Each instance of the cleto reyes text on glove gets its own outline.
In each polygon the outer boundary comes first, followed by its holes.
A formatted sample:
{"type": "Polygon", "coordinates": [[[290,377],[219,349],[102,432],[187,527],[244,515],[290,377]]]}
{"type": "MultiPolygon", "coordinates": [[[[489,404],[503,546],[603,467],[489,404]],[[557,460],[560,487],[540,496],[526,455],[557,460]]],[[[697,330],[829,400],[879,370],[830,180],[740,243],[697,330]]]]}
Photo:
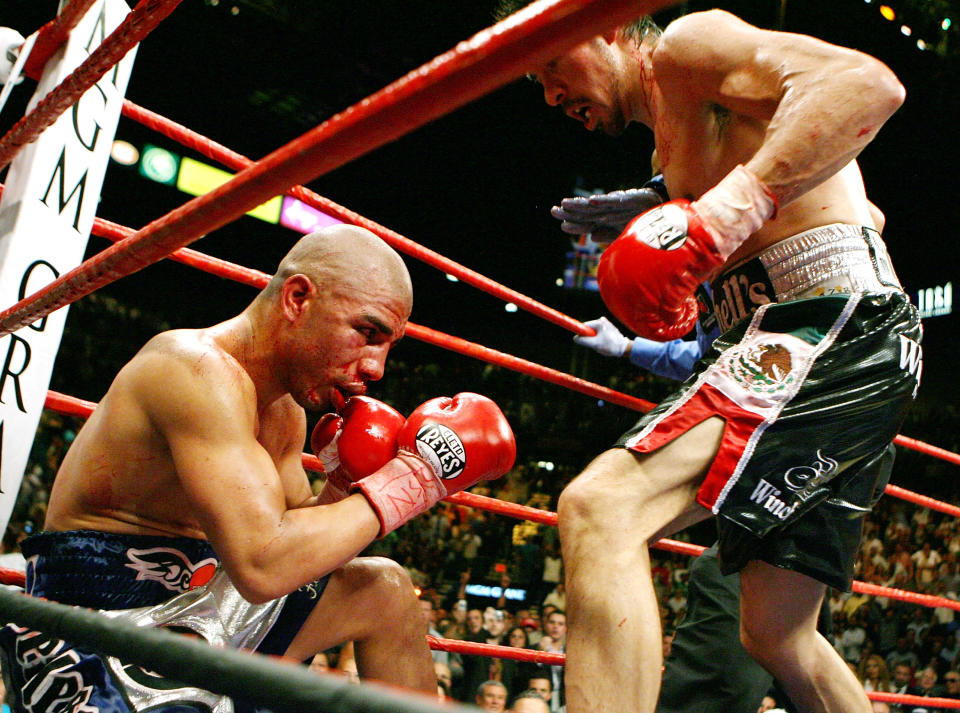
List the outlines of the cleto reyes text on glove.
{"type": "Polygon", "coordinates": [[[445,496],[472,486],[481,479],[492,480],[506,473],[513,465],[516,455],[515,437],[503,413],[492,400],[479,394],[464,392],[452,397],[440,397],[429,400],[412,412],[397,436],[399,450],[397,456],[377,472],[352,484],[351,491],[359,490],[366,496],[381,522],[381,537],[430,507],[445,496]]]}

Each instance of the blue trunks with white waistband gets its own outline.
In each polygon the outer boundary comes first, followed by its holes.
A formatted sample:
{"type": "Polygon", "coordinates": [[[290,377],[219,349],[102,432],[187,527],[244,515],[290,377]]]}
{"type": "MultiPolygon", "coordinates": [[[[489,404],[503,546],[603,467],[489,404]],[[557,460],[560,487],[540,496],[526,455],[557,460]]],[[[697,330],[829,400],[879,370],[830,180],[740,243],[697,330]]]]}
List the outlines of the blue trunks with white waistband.
{"type": "MultiPolygon", "coordinates": [[[[283,655],[324,592],[326,577],[277,600],[253,606],[241,598],[227,576],[209,542],[193,538],[118,534],[84,530],[40,533],[23,541],[22,549],[26,562],[26,593],[63,603],[103,610],[105,614],[144,626],[188,630],[214,645],[248,649],[271,655],[283,655]],[[198,602],[219,613],[208,618],[195,616],[198,602]]],[[[158,677],[155,673],[71,645],[39,632],[10,624],[0,629],[0,656],[12,710],[33,713],[64,713],[68,711],[131,713],[135,711],[229,713],[255,710],[251,704],[158,677]]]]}

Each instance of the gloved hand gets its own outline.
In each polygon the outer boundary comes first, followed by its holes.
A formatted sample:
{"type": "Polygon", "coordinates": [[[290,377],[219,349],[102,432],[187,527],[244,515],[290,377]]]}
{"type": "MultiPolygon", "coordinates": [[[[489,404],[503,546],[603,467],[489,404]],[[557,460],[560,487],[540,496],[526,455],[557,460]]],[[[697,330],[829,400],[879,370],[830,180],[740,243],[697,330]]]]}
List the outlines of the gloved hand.
{"type": "Polygon", "coordinates": [[[630,350],[633,341],[625,337],[605,316],[585,322],[585,326],[592,327],[597,333],[593,336],[574,335],[573,339],[575,343],[588,347],[605,356],[620,357],[630,350]]]}
{"type": "Polygon", "coordinates": [[[405,421],[403,415],[382,401],[366,396],[354,396],[347,401],[340,414],[330,413],[323,415],[313,430],[311,437],[311,448],[321,461],[327,476],[327,482],[319,500],[324,503],[335,502],[346,497],[351,483],[376,471],[395,456],[398,448],[396,438],[405,421]]]}
{"type": "Polygon", "coordinates": [[[597,242],[608,242],[614,240],[632,219],[663,202],[661,195],[654,188],[645,187],[592,195],[587,197],[572,197],[564,198],[559,205],[551,208],[551,216],[562,221],[561,228],[564,232],[577,235],[588,234],[597,242]]]}
{"type": "Polygon", "coordinates": [[[372,474],[352,484],[351,491],[360,491],[365,495],[381,522],[380,538],[435,504],[443,497],[471,486],[481,479],[491,480],[501,476],[512,467],[516,454],[515,438],[504,415],[493,401],[479,394],[462,393],[452,397],[440,397],[425,402],[412,413],[397,436],[398,456],[372,474]]]}
{"type": "MultiPolygon", "coordinates": [[[[0,27],[0,86],[4,85],[7,81],[17,58],[18,51],[24,42],[24,37],[14,29],[6,27],[0,27]]],[[[17,85],[22,80],[22,76],[16,80],[17,85]]]]}
{"type": "Polygon", "coordinates": [[[694,295],[695,289],[728,259],[745,240],[776,214],[776,198],[755,175],[743,166],[738,166],[719,183],[694,203],[682,199],[671,201],[651,210],[632,221],[622,235],[603,252],[598,268],[598,285],[604,302],[614,315],[641,336],[663,341],[680,337],[692,329],[698,316],[698,306],[694,295]]]}

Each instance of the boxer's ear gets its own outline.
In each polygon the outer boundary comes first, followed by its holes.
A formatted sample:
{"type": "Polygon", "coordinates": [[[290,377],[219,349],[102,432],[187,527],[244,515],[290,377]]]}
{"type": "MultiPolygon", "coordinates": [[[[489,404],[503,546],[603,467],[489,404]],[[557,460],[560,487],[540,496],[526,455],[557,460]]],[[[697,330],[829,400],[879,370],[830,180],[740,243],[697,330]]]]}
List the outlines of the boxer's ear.
{"type": "Polygon", "coordinates": [[[288,320],[293,321],[300,317],[305,309],[308,301],[316,292],[316,286],[310,278],[300,272],[288,277],[280,287],[280,303],[283,314],[288,320]]]}

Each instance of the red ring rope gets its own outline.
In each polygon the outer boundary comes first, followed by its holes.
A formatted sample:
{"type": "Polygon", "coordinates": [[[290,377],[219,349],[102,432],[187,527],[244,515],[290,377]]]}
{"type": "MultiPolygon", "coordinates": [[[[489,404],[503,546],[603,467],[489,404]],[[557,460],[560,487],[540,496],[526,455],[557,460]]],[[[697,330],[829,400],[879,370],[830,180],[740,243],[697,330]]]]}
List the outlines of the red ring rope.
{"type": "Polygon", "coordinates": [[[0,141],[0,169],[6,166],[14,157],[22,146],[33,141],[63,113],[77,102],[81,96],[175,9],[182,0],[142,0],[86,60],[38,103],[34,109],[16,123],[0,141]]]}
{"type": "Polygon", "coordinates": [[[278,149],[211,192],[193,199],[80,265],[0,314],[0,335],[14,331],[119,278],[139,270],[229,222],[295,184],[307,182],[405,134],[497,88],[534,65],[605,29],[669,4],[669,0],[541,0],[480,33],[278,149]]]}
{"type": "Polygon", "coordinates": [[[37,38],[23,69],[24,74],[35,79],[39,78],[46,63],[65,41],[72,30],[79,22],[96,0],[71,0],[56,17],[38,30],[37,38]]]}
{"type": "MultiPolygon", "coordinates": [[[[854,590],[881,596],[888,596],[926,605],[927,606],[949,606],[955,609],[960,609],[960,603],[953,602],[944,598],[918,594],[910,592],[906,592],[858,582],[854,582],[854,590]],[[860,585],[859,589],[856,585],[860,585]]],[[[439,648],[450,651],[458,651],[466,653],[484,653],[491,654],[495,652],[511,651],[511,647],[504,647],[482,644],[466,642],[460,642],[438,639],[434,637],[427,637],[432,648],[439,648]]],[[[870,698],[874,700],[886,700],[892,702],[903,702],[930,705],[935,705],[939,707],[953,708],[960,707],[960,701],[956,701],[951,699],[930,698],[926,698],[914,696],[900,696],[893,694],[870,694],[870,698]]],[[[562,664],[565,658],[562,654],[556,654],[518,649],[513,649],[514,655],[509,658],[516,658],[519,660],[526,660],[557,665],[562,664]]],[[[88,415],[93,406],[90,402],[81,402],[77,399],[75,403],[70,403],[70,398],[62,395],[58,395],[54,398],[48,398],[48,407],[55,403],[60,406],[69,409],[73,409],[73,413],[80,415],[84,410],[88,415]]],[[[5,152],[9,150],[11,142],[17,147],[12,150],[14,154],[20,145],[16,143],[16,139],[29,134],[22,131],[20,134],[15,133],[18,128],[23,129],[19,123],[0,142],[0,167],[5,166],[4,159],[9,162],[9,158],[5,152]]],[[[950,456],[956,455],[935,447],[904,437],[897,436],[902,441],[901,445],[905,445],[909,441],[914,449],[955,462],[950,456]]],[[[40,115],[48,116],[54,111],[55,103],[52,99],[43,112],[34,111],[40,115]]],[[[913,501],[919,504],[928,503],[937,503],[931,498],[913,494],[917,499],[913,501]]],[[[686,548],[694,548],[697,546],[688,546],[683,543],[671,543],[675,551],[681,551],[686,548]]],[[[9,570],[4,570],[0,569],[0,579],[5,579],[11,576],[18,576],[19,572],[11,575],[9,570]]],[[[517,514],[505,512],[513,508],[508,507],[504,507],[500,509],[506,514],[517,514]]],[[[443,339],[438,340],[440,341],[450,339],[449,335],[442,335],[443,339]]],[[[79,0],[72,5],[76,8],[83,0],[79,0]]],[[[549,513],[544,513],[544,517],[552,515],[555,520],[555,514],[549,513]]],[[[904,493],[910,492],[899,488],[896,489],[904,493]]],[[[179,0],[170,3],[175,7],[179,0]]],[[[158,4],[163,4],[163,0],[156,0],[158,4]]],[[[575,325],[572,329],[581,333],[575,325]]],[[[64,34],[69,31],[69,27],[67,30],[60,30],[64,34]]],[[[52,29],[49,34],[53,37],[54,33],[52,29]]],[[[149,0],[144,0],[144,4],[149,4],[149,0]]],[[[472,494],[462,493],[458,495],[470,495],[472,494]]],[[[524,506],[513,506],[517,508],[521,508],[524,506]]],[[[25,324],[34,320],[30,319],[25,324]]],[[[351,222],[357,222],[354,218],[351,222]]],[[[114,226],[119,229],[122,226],[114,226]]],[[[957,508],[957,512],[960,512],[960,508],[957,508]]],[[[309,457],[304,455],[305,460],[309,457]]],[[[482,496],[471,496],[477,498],[482,496]]],[[[502,504],[508,506],[513,504],[502,504]]],[[[433,333],[439,336],[440,333],[433,333]]],[[[28,115],[27,120],[32,115],[28,115]]],[[[50,119],[51,124],[54,119],[50,119]]],[[[428,332],[433,332],[433,330],[428,330],[428,332]]],[[[578,326],[582,328],[583,324],[578,326]]],[[[482,276],[479,277],[487,280],[482,276]]],[[[512,301],[516,301],[512,297],[512,301]]],[[[894,488],[897,486],[889,486],[894,488]]],[[[428,328],[421,328],[425,330],[428,328]]]]}
{"type": "MultiPolygon", "coordinates": [[[[458,492],[444,499],[450,502],[466,505],[520,519],[525,519],[553,526],[557,525],[557,514],[517,504],[501,502],[497,499],[466,492],[458,492]]],[[[941,597],[916,593],[856,581],[852,584],[854,591],[890,598],[931,607],[945,607],[960,611],[960,602],[941,597]]],[[[44,406],[49,408],[82,417],[88,417],[97,404],[55,392],[50,391],[44,406]]],[[[656,548],[693,556],[699,556],[705,548],[701,546],[665,538],[651,545],[656,548]]],[[[321,473],[323,469],[316,456],[304,453],[301,458],[305,468],[321,473]]]]}
{"type": "MultiPolygon", "coordinates": [[[[509,302],[537,316],[580,335],[592,336],[596,331],[581,322],[460,264],[400,234],[322,196],[301,185],[287,189],[286,194],[344,222],[363,227],[377,235],[393,248],[457,278],[467,284],[509,302]]],[[[186,127],[125,99],[122,112],[125,116],[229,168],[239,171],[253,164],[252,160],[186,127]]]]}

